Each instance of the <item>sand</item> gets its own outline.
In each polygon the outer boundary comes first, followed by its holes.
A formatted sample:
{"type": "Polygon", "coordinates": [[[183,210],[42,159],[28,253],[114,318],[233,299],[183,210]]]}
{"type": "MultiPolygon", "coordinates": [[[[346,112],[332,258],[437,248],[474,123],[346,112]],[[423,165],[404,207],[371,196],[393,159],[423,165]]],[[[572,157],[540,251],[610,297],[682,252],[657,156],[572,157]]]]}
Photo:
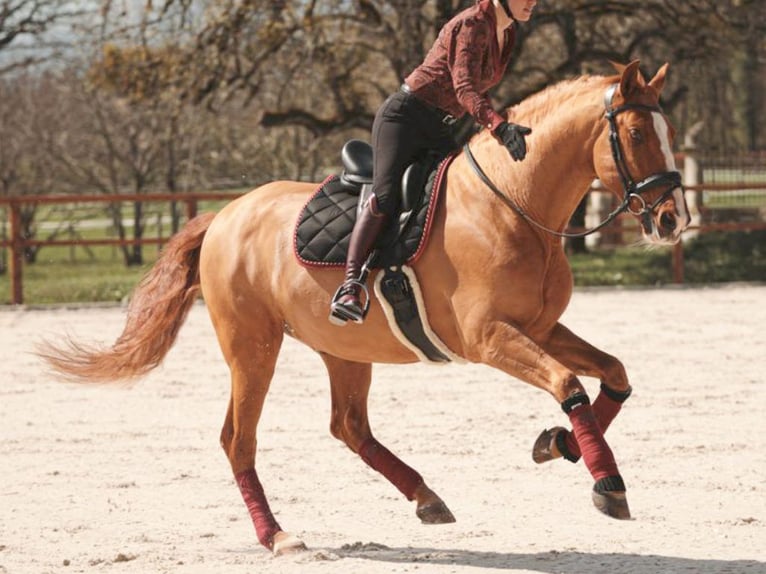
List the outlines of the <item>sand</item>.
{"type": "MultiPolygon", "coordinates": [[[[371,423],[378,439],[420,472],[456,515],[456,524],[425,527],[414,515],[414,505],[330,435],[328,381],[319,357],[295,341],[286,340],[259,430],[258,470],[280,524],[308,544],[304,554],[274,558],[260,546],[217,439],[228,399],[228,375],[203,304],[195,306],[164,364],[132,388],[79,386],[55,381],[30,352],[40,337],[56,338],[66,331],[89,342],[112,342],[122,327],[126,310],[119,307],[0,310],[0,572],[13,574],[66,572],[197,573],[473,573],[766,573],[766,335],[766,285],[734,285],[712,288],[577,291],[562,321],[584,338],[624,360],[635,392],[607,435],[626,481],[633,521],[617,521],[598,514],[590,500],[591,479],[584,466],[559,460],[541,466],[531,462],[531,444],[544,427],[567,423],[557,404],[546,394],[485,366],[376,366],[370,402],[371,423]]],[[[599,382],[585,378],[586,387],[594,397],[599,382]]]]}

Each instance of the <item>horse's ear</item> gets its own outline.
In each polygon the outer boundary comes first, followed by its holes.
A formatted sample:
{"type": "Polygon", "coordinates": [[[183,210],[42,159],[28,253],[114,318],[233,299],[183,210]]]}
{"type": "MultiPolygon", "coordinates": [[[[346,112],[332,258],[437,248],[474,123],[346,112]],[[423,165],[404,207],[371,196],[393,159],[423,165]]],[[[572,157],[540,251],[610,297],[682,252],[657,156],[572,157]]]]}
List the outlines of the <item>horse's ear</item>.
{"type": "Polygon", "coordinates": [[[624,99],[627,99],[635,91],[646,86],[645,80],[639,69],[640,60],[634,60],[622,69],[620,84],[620,91],[624,99]]]}
{"type": "Polygon", "coordinates": [[[608,60],[609,62],[617,72],[621,75],[625,69],[627,65],[612,60],[608,60]]]}
{"type": "Polygon", "coordinates": [[[667,72],[669,67],[669,63],[665,63],[658,71],[653,78],[649,81],[649,86],[655,89],[658,94],[662,92],[665,82],[667,72]]]}

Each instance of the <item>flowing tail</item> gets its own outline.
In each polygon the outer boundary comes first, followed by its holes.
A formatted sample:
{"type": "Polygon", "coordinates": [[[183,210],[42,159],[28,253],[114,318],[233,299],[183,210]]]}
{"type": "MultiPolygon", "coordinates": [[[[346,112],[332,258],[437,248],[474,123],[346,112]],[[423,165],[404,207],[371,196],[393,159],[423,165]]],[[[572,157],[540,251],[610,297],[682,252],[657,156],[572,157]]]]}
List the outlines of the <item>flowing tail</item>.
{"type": "Polygon", "coordinates": [[[201,244],[215,213],[205,213],[189,221],[184,228],[170,239],[157,262],[144,277],[134,292],[128,307],[126,324],[121,335],[111,347],[103,347],[84,345],[69,338],[61,346],[45,341],[36,352],[54,371],[68,380],[86,383],[128,382],[144,375],[160,364],[172,346],[200,290],[199,261],[201,244]]]}

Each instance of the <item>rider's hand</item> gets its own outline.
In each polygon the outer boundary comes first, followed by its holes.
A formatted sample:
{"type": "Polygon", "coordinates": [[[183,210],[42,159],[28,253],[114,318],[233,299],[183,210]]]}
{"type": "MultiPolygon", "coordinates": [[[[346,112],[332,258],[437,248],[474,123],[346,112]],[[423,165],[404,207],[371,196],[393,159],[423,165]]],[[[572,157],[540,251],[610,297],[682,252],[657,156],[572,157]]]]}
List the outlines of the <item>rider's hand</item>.
{"type": "Polygon", "coordinates": [[[494,131],[494,133],[508,150],[512,158],[516,161],[520,161],[525,158],[527,151],[525,136],[533,133],[530,128],[516,124],[507,122],[501,122],[494,131]]]}

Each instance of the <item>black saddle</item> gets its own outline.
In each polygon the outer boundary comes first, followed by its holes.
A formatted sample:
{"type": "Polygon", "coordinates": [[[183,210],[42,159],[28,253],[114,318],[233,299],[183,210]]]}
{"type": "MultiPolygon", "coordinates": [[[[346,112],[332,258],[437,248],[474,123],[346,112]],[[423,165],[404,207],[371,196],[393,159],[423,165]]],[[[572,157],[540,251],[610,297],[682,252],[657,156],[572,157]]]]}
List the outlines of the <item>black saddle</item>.
{"type": "MultiPolygon", "coordinates": [[[[327,178],[300,213],[295,235],[295,249],[298,259],[304,264],[310,266],[344,266],[351,233],[359,210],[372,192],[372,148],[368,143],[355,139],[346,142],[341,151],[343,170],[340,175],[327,178]]],[[[424,240],[424,233],[430,226],[433,205],[438,192],[434,183],[442,157],[434,154],[428,154],[406,168],[402,179],[400,211],[378,240],[376,247],[379,253],[374,264],[376,268],[403,263],[416,253],[424,240]]]]}
{"type": "MultiPolygon", "coordinates": [[[[345,143],[341,151],[341,158],[344,169],[340,176],[341,183],[351,193],[360,194],[359,207],[367,200],[372,191],[373,163],[373,151],[371,145],[361,140],[353,139],[345,143]]],[[[403,216],[409,215],[422,198],[425,184],[439,156],[435,154],[429,154],[409,166],[404,172],[401,183],[400,222],[403,216]]]]}
{"type": "MultiPolygon", "coordinates": [[[[375,253],[365,265],[383,270],[377,277],[381,305],[388,309],[386,317],[398,338],[422,360],[439,363],[448,362],[452,359],[442,350],[446,348],[430,330],[425,312],[418,304],[419,286],[411,281],[408,272],[414,277],[414,271],[405,269],[404,264],[416,261],[427,241],[432,225],[445,174],[454,154],[444,158],[431,154],[407,167],[402,180],[401,213],[393,221],[377,243],[375,253]]],[[[326,179],[312,196],[299,215],[294,236],[294,248],[296,256],[301,264],[308,267],[344,267],[350,237],[359,209],[372,191],[372,148],[361,140],[351,140],[344,145],[341,154],[344,172],[326,179]]]]}

